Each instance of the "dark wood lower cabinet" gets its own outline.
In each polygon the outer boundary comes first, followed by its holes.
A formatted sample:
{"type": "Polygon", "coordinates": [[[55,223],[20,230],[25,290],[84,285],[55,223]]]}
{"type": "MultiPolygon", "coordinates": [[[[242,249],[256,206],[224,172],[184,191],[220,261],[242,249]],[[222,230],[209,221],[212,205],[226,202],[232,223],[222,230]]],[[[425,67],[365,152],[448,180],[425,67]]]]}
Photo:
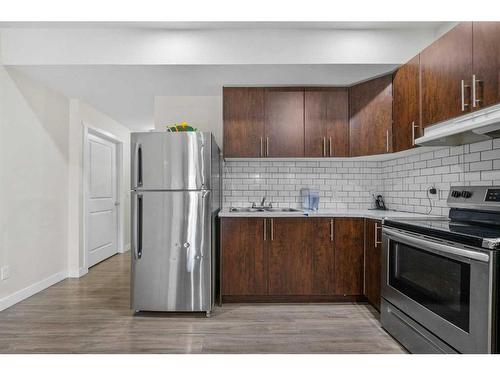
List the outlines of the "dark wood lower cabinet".
{"type": "Polygon", "coordinates": [[[263,295],[267,294],[268,275],[267,268],[267,255],[265,251],[265,228],[267,219],[259,218],[221,218],[221,255],[222,259],[221,272],[221,287],[222,295],[237,295],[241,296],[256,295],[263,295]]]}
{"type": "Polygon", "coordinates": [[[269,282],[268,295],[331,295],[333,291],[333,262],[334,258],[333,243],[330,237],[330,219],[314,218],[303,219],[299,218],[282,218],[278,219],[270,219],[269,266],[269,282]]]}
{"type": "Polygon", "coordinates": [[[270,230],[271,236],[269,247],[269,283],[268,294],[273,295],[300,295],[311,294],[312,290],[312,277],[313,271],[312,252],[312,248],[306,245],[307,240],[308,224],[305,219],[289,218],[282,218],[280,219],[270,219],[271,226],[270,230]]]}
{"type": "Polygon", "coordinates": [[[364,232],[363,219],[330,218],[222,218],[222,230],[222,296],[224,302],[298,302],[355,301],[364,300],[363,291],[363,244],[364,232]]]}
{"type": "Polygon", "coordinates": [[[365,295],[368,301],[378,310],[380,310],[381,282],[381,270],[382,224],[379,220],[365,219],[365,234],[366,238],[365,243],[365,295]]]}
{"type": "Polygon", "coordinates": [[[360,218],[335,218],[335,266],[334,270],[335,282],[335,294],[342,295],[363,295],[363,288],[364,246],[364,219],[360,218]]]}

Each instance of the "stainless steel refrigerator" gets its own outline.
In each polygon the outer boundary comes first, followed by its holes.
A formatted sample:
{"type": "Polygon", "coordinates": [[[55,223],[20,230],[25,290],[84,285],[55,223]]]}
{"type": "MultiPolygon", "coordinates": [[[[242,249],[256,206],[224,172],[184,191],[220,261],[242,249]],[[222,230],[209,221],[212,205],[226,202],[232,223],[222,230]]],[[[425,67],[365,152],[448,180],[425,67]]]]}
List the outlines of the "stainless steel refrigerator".
{"type": "Polygon", "coordinates": [[[132,243],[131,308],[136,311],[161,311],[204,312],[208,315],[213,308],[215,299],[217,265],[216,220],[221,204],[221,154],[212,134],[204,132],[142,132],[131,134],[132,243]]]}

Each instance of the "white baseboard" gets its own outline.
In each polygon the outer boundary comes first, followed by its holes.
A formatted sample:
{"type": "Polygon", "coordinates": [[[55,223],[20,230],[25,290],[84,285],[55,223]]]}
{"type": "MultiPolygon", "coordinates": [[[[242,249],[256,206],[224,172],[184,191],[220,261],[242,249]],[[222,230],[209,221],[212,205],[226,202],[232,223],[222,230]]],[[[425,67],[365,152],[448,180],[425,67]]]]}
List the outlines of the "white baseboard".
{"type": "Polygon", "coordinates": [[[82,267],[77,270],[70,270],[68,273],[68,277],[71,278],[79,278],[83,276],[88,273],[88,268],[84,267],[82,267]]]}
{"type": "Polygon", "coordinates": [[[67,278],[67,274],[66,270],[61,272],[57,273],[50,276],[23,289],[16,292],[0,299],[0,311],[4,310],[25,299],[30,297],[39,292],[67,278]]]}
{"type": "Polygon", "coordinates": [[[124,248],[123,252],[126,252],[131,250],[131,243],[127,243],[124,248]]]}

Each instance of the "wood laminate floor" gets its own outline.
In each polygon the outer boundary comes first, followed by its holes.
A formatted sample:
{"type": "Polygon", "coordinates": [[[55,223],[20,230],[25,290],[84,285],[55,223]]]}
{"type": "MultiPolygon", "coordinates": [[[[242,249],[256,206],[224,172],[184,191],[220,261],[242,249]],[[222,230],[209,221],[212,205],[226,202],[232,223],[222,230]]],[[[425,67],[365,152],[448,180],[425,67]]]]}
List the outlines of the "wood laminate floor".
{"type": "Polygon", "coordinates": [[[378,319],[378,313],[370,306],[363,304],[227,304],[217,309],[210,319],[201,314],[190,315],[141,313],[135,316],[129,308],[130,253],[115,256],[93,267],[87,275],[79,279],[67,279],[10,308],[0,312],[0,353],[405,353],[404,349],[381,328],[378,319]]]}

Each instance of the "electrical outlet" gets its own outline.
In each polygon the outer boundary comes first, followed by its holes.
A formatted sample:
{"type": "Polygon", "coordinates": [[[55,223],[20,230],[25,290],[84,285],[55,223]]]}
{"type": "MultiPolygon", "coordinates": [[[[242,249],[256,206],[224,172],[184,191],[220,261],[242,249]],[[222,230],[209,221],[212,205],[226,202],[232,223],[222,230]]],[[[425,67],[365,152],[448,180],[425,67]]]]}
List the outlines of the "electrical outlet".
{"type": "Polygon", "coordinates": [[[430,199],[440,199],[441,191],[437,188],[434,186],[430,186],[428,189],[428,195],[430,199]]]}
{"type": "Polygon", "coordinates": [[[5,280],[9,278],[10,276],[10,266],[8,265],[1,267],[1,274],[0,276],[1,280],[5,280]]]}

